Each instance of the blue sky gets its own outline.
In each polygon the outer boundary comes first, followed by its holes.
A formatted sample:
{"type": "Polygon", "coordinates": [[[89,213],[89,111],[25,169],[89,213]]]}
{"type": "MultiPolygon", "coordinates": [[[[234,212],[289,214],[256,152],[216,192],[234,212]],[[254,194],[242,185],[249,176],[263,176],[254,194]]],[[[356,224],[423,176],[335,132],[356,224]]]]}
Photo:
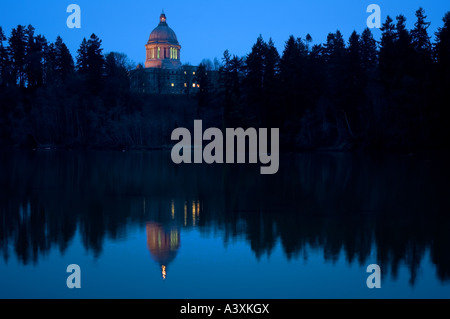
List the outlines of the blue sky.
{"type": "MultiPolygon", "coordinates": [[[[406,15],[408,28],[412,28],[415,21],[414,13],[421,5],[426,11],[429,21],[433,22],[428,32],[433,35],[442,22],[445,12],[450,11],[450,0],[397,0],[393,1],[383,0],[281,0],[277,1],[235,0],[220,1],[192,0],[153,1],[149,0],[52,0],[22,0],[8,1],[2,0],[0,4],[0,24],[9,36],[11,29],[19,24],[32,24],[36,29],[36,34],[43,34],[50,41],[55,41],[57,35],[61,36],[75,58],[77,49],[83,38],[95,33],[102,39],[105,52],[113,51],[126,53],[130,59],[138,63],[143,62],[145,58],[145,45],[151,32],[158,25],[160,12],[164,8],[169,26],[174,29],[182,46],[181,61],[197,64],[204,58],[222,57],[224,50],[229,49],[231,53],[242,56],[248,53],[260,33],[267,40],[271,37],[281,53],[285,42],[291,34],[303,38],[307,33],[311,34],[315,43],[325,43],[327,34],[339,29],[347,40],[353,30],[360,32],[366,27],[366,21],[369,14],[365,12],[368,5],[374,3],[381,7],[382,22],[388,14],[394,17],[400,13],[406,15]],[[66,20],[69,15],[66,11],[67,6],[74,3],[81,7],[81,29],[69,29],[66,25],[66,20]]],[[[377,39],[380,34],[379,30],[374,29],[374,34],[377,39]]]]}

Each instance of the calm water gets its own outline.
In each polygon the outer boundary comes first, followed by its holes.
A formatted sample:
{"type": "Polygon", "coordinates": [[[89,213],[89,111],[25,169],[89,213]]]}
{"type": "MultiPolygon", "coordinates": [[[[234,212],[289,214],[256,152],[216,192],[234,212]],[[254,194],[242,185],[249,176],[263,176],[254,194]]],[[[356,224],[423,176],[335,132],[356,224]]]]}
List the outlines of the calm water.
{"type": "Polygon", "coordinates": [[[375,156],[348,154],[292,154],[282,156],[279,173],[274,176],[259,176],[259,166],[217,165],[176,166],[170,161],[170,152],[86,152],[44,151],[34,152],[0,152],[0,298],[312,298],[450,298],[450,196],[448,158],[433,156],[375,156]],[[375,263],[382,267],[381,289],[368,289],[366,267],[375,263]],[[81,268],[81,289],[68,290],[66,266],[77,263],[81,268]]]}

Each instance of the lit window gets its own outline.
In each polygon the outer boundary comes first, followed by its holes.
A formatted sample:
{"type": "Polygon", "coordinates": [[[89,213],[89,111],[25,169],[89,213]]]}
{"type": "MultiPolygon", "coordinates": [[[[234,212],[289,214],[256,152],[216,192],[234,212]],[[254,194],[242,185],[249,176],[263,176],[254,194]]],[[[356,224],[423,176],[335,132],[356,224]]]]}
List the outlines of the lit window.
{"type": "Polygon", "coordinates": [[[184,72],[185,76],[187,73],[185,70],[184,72]]]}
{"type": "Polygon", "coordinates": [[[197,73],[193,72],[193,76],[194,75],[197,73]]]}
{"type": "Polygon", "coordinates": [[[187,87],[187,83],[184,83],[184,87],[187,87]]]}
{"type": "Polygon", "coordinates": [[[174,87],[176,85],[173,83],[171,83],[171,87],[174,87]]]}
{"type": "Polygon", "coordinates": [[[193,88],[197,87],[196,86],[195,82],[194,84],[193,82],[193,88]]]}
{"type": "Polygon", "coordinates": [[[197,88],[200,88],[200,84],[197,84],[197,88]]]}
{"type": "Polygon", "coordinates": [[[157,50],[157,59],[160,59],[160,47],[158,47],[157,50]]]}

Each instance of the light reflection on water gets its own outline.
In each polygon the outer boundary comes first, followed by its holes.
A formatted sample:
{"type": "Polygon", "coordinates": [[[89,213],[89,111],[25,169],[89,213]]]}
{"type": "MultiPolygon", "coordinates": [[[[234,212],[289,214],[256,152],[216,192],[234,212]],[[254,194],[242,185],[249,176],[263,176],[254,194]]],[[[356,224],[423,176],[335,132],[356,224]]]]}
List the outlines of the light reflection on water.
{"type": "Polygon", "coordinates": [[[166,152],[94,153],[57,152],[53,153],[33,153],[15,152],[1,155],[4,166],[0,175],[5,182],[0,199],[0,246],[3,257],[0,261],[0,298],[338,298],[450,298],[450,244],[448,206],[448,170],[444,160],[435,157],[413,158],[402,156],[373,157],[348,154],[314,154],[286,155],[277,176],[260,176],[257,167],[235,166],[174,166],[166,152]],[[76,292],[65,287],[67,264],[78,263],[82,270],[82,288],[76,292]],[[366,285],[366,266],[378,263],[382,270],[382,290],[369,290],[366,285]]]}

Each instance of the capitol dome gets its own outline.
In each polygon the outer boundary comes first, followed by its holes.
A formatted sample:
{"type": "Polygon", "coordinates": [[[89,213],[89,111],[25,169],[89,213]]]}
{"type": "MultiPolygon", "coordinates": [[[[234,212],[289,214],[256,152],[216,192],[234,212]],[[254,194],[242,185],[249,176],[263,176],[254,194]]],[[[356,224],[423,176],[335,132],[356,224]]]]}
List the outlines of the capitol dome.
{"type": "Polygon", "coordinates": [[[160,18],[160,22],[158,26],[151,32],[149,39],[148,44],[153,44],[158,43],[160,44],[167,43],[175,45],[179,45],[176,34],[175,33],[167,24],[165,14],[163,13],[160,18]]]}
{"type": "Polygon", "coordinates": [[[146,68],[154,68],[177,69],[181,66],[180,55],[181,46],[179,44],[176,34],[167,24],[166,16],[163,11],[160,17],[160,23],[151,33],[147,44],[146,45],[146,50],[147,56],[145,64],[146,68]]]}

